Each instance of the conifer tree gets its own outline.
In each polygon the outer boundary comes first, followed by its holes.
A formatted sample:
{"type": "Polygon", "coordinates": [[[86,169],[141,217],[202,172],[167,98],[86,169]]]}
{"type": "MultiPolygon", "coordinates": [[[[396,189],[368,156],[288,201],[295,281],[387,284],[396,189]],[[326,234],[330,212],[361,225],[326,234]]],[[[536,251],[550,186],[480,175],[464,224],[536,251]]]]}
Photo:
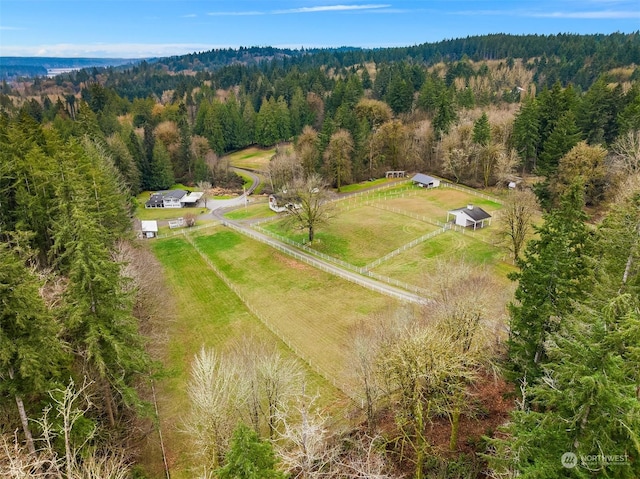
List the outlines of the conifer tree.
{"type": "Polygon", "coordinates": [[[150,166],[150,176],[148,186],[150,190],[161,190],[170,188],[175,182],[173,171],[169,154],[162,142],[156,142],[153,151],[153,160],[150,166]]]}
{"type": "Polygon", "coordinates": [[[532,98],[528,97],[523,103],[518,113],[516,114],[513,125],[513,139],[514,145],[525,165],[529,167],[531,170],[535,170],[537,165],[536,163],[539,146],[540,136],[539,130],[540,128],[538,108],[536,100],[532,98]]]}
{"type": "Polygon", "coordinates": [[[580,132],[576,125],[573,113],[568,112],[560,118],[544,143],[538,164],[539,171],[545,175],[548,176],[555,172],[560,159],[572,149],[580,140],[580,132]]]}
{"type": "Polygon", "coordinates": [[[276,465],[277,461],[272,447],[270,443],[260,439],[257,433],[250,428],[243,424],[239,424],[236,428],[231,441],[230,448],[225,459],[226,464],[217,472],[220,479],[284,479],[285,475],[276,469],[276,465]]]}
{"type": "Polygon", "coordinates": [[[587,230],[584,222],[582,185],[576,183],[562,198],[560,208],[545,215],[543,225],[534,229],[539,237],[528,244],[522,259],[517,261],[520,271],[510,276],[519,283],[515,293],[515,302],[510,304],[510,333],[508,342],[510,365],[514,379],[518,382],[524,381],[531,383],[542,375],[542,367],[547,359],[545,344],[551,333],[557,331],[559,319],[572,310],[572,301],[580,298],[583,293],[589,273],[585,263],[585,250],[587,238],[587,230]]]}
{"type": "Polygon", "coordinates": [[[112,427],[117,419],[115,393],[122,396],[129,405],[137,401],[136,393],[131,386],[134,375],[148,371],[148,365],[136,319],[132,316],[132,295],[126,288],[126,282],[121,273],[121,265],[114,261],[104,237],[109,237],[98,221],[87,212],[86,199],[77,198],[70,210],[70,217],[64,219],[69,223],[70,237],[64,255],[68,268],[69,283],[65,293],[66,313],[66,336],[72,347],[81,368],[99,387],[103,396],[105,411],[112,427]]]}
{"type": "Polygon", "coordinates": [[[491,129],[488,118],[485,111],[474,123],[473,130],[473,139],[474,143],[483,146],[487,146],[491,139],[491,129]]]}
{"type": "Polygon", "coordinates": [[[28,405],[51,387],[53,383],[65,370],[63,364],[65,357],[60,339],[61,328],[48,310],[39,294],[39,285],[35,276],[5,244],[0,243],[0,396],[4,404],[11,399],[17,405],[27,446],[31,453],[36,453],[27,414],[28,405]]]}

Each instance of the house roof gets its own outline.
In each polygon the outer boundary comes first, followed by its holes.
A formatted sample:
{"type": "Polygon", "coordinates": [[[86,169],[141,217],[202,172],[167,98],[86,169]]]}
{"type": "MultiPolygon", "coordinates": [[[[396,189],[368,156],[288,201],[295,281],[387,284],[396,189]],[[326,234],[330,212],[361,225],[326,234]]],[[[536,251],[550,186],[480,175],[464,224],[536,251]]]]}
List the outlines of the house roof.
{"type": "Polygon", "coordinates": [[[163,204],[163,195],[159,193],[153,193],[150,198],[145,204],[147,206],[158,206],[163,204]]]}
{"type": "Polygon", "coordinates": [[[158,225],[157,221],[153,220],[145,220],[141,221],[141,231],[144,232],[158,232],[158,225]]]}
{"type": "Polygon", "coordinates": [[[417,182],[423,184],[429,184],[439,180],[425,174],[419,173],[412,178],[412,182],[417,182]]]}
{"type": "Polygon", "coordinates": [[[468,205],[467,207],[455,209],[450,211],[451,214],[464,214],[476,222],[481,221],[485,219],[491,218],[491,215],[481,208],[473,205],[468,205]]]}
{"type": "Polygon", "coordinates": [[[165,198],[169,198],[180,199],[187,195],[187,191],[179,189],[175,189],[177,190],[171,190],[161,191],[155,194],[160,194],[165,198]]]}

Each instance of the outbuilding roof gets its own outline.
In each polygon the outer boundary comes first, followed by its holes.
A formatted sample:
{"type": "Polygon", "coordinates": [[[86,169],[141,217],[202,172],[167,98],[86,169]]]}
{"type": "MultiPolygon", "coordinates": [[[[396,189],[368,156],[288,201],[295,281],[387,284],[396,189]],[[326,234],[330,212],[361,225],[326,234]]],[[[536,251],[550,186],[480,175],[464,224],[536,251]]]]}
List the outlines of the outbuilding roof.
{"type": "Polygon", "coordinates": [[[481,208],[476,206],[471,205],[467,205],[467,207],[455,209],[450,211],[450,214],[463,213],[469,217],[476,222],[491,218],[491,215],[481,208]]]}
{"type": "Polygon", "coordinates": [[[142,220],[141,223],[141,231],[144,232],[153,232],[157,233],[158,231],[158,224],[156,220],[142,220]]]}
{"type": "Polygon", "coordinates": [[[429,184],[438,181],[434,178],[425,174],[419,173],[417,173],[412,179],[413,182],[417,182],[419,183],[428,185],[429,184]]]}

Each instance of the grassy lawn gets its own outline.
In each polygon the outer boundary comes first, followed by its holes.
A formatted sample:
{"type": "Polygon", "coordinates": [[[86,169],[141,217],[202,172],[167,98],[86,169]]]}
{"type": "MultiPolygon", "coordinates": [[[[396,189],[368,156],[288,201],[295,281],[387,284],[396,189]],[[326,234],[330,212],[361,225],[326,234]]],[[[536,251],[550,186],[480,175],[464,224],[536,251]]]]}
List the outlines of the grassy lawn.
{"type": "MultiPolygon", "coordinates": [[[[246,208],[239,208],[229,212],[224,215],[227,219],[238,220],[252,219],[273,217],[278,214],[271,210],[266,202],[249,204],[246,208]]],[[[251,201],[256,201],[252,199],[251,201]]]]}
{"type": "Polygon", "coordinates": [[[234,171],[241,177],[242,177],[244,182],[243,185],[244,188],[247,189],[251,186],[253,182],[253,178],[250,176],[242,172],[235,170],[234,171]]]}
{"type": "MultiPolygon", "coordinates": [[[[348,210],[338,211],[336,216],[326,224],[318,228],[312,247],[321,252],[357,266],[363,266],[407,243],[438,228],[433,225],[372,206],[363,205],[348,210]]],[[[306,231],[288,229],[285,220],[267,224],[267,229],[281,235],[286,236],[301,243],[306,237],[306,231]]]]}
{"type": "Polygon", "coordinates": [[[283,338],[315,367],[349,390],[353,382],[349,354],[352,327],[360,321],[365,320],[373,313],[384,309],[395,301],[307,265],[237,233],[226,229],[216,229],[195,237],[197,244],[236,286],[248,301],[283,338]]]}
{"type": "Polygon", "coordinates": [[[398,181],[398,179],[379,178],[372,181],[366,181],[352,184],[341,187],[341,193],[351,193],[361,191],[371,187],[383,185],[388,183],[392,183],[398,181]]]}
{"type": "Polygon", "coordinates": [[[251,147],[225,156],[224,158],[229,160],[231,165],[240,168],[260,170],[265,171],[271,158],[275,153],[275,148],[263,149],[256,147],[251,147]]]}
{"type": "Polygon", "coordinates": [[[451,210],[465,207],[470,204],[480,207],[491,214],[499,209],[503,206],[496,202],[476,196],[470,193],[450,188],[438,188],[430,189],[416,188],[411,190],[404,197],[391,198],[385,201],[385,206],[395,208],[415,214],[423,216],[443,222],[447,221],[447,212],[451,210]]]}
{"type": "MultiPolygon", "coordinates": [[[[190,462],[188,454],[188,439],[179,431],[179,427],[188,409],[186,390],[192,358],[202,347],[214,347],[222,351],[232,342],[244,336],[254,336],[280,346],[284,354],[293,355],[245,306],[242,302],[218,277],[206,264],[202,258],[184,238],[177,237],[153,241],[150,246],[164,267],[166,279],[175,299],[177,312],[176,319],[166,323],[167,348],[162,360],[167,372],[166,376],[157,382],[156,386],[161,424],[170,462],[172,477],[180,479],[190,477],[186,472],[190,462]]],[[[310,388],[321,388],[324,400],[330,402],[336,399],[336,392],[331,385],[309,370],[310,388]]],[[[156,459],[149,458],[149,467],[158,471],[156,477],[162,477],[160,454],[152,438],[148,453],[156,459]]],[[[252,250],[251,246],[231,237],[231,242],[252,250]]],[[[227,241],[223,241],[218,247],[236,249],[227,241]]],[[[206,236],[199,239],[207,246],[206,236]]],[[[287,276],[287,271],[279,271],[283,276],[287,276]]],[[[250,261],[243,264],[250,269],[250,261]]],[[[259,270],[258,277],[265,271],[259,270]]],[[[218,235],[211,237],[221,239],[218,235]]],[[[261,290],[259,283],[256,289],[261,290]]]]}
{"type": "Polygon", "coordinates": [[[482,241],[473,234],[463,234],[451,231],[447,231],[424,242],[381,264],[372,271],[416,286],[425,287],[427,275],[432,275],[438,264],[444,261],[458,259],[463,259],[472,265],[488,267],[495,277],[506,286],[512,282],[507,277],[508,273],[515,270],[505,249],[482,241]]]}

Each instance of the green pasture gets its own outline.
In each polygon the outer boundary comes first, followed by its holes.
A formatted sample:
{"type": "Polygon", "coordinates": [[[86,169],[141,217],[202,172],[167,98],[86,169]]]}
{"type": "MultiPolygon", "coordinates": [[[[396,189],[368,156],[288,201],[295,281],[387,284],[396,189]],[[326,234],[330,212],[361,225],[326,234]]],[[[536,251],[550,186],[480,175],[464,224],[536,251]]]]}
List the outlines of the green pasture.
{"type": "Polygon", "coordinates": [[[256,147],[251,147],[226,155],[224,158],[229,160],[229,163],[233,166],[240,168],[259,170],[266,170],[270,160],[275,153],[275,148],[264,149],[256,147]]]}
{"type": "Polygon", "coordinates": [[[185,471],[189,464],[187,440],[178,430],[189,406],[186,390],[192,358],[203,346],[222,348],[236,337],[246,334],[269,337],[269,333],[241,302],[207,266],[205,262],[183,237],[151,241],[153,251],[163,266],[166,280],[176,300],[176,318],[166,323],[167,348],[163,360],[168,375],[156,383],[160,421],[167,447],[174,463],[171,472],[185,471]]]}
{"type": "Polygon", "coordinates": [[[263,202],[250,204],[245,207],[241,207],[224,214],[224,217],[233,220],[242,220],[264,218],[277,216],[277,213],[270,209],[267,202],[263,202]]]}
{"type": "Polygon", "coordinates": [[[391,299],[319,270],[231,230],[219,229],[194,238],[197,244],[240,291],[247,301],[265,319],[284,341],[310,362],[311,366],[336,381],[337,385],[349,388],[353,381],[351,374],[349,351],[352,329],[359,322],[367,319],[370,315],[396,302],[391,299]]]}
{"type": "Polygon", "coordinates": [[[451,210],[465,207],[470,204],[481,208],[491,214],[498,210],[502,207],[500,203],[480,197],[471,193],[450,188],[443,187],[439,188],[427,189],[417,187],[412,188],[403,195],[386,199],[384,205],[391,208],[395,208],[409,213],[444,222],[447,220],[447,212],[451,210]]]}
{"type": "Polygon", "coordinates": [[[455,260],[463,260],[469,264],[488,268],[498,281],[506,285],[512,283],[507,277],[508,272],[515,271],[515,267],[511,262],[506,249],[483,241],[474,233],[469,232],[463,233],[452,231],[446,231],[380,264],[371,271],[406,283],[421,287],[427,287],[428,283],[427,278],[439,274],[438,267],[444,262],[455,260]]]}
{"type": "Polygon", "coordinates": [[[398,179],[379,178],[372,181],[363,181],[363,182],[346,185],[341,187],[340,190],[341,193],[351,193],[360,191],[390,183],[397,182],[398,179]]]}
{"type": "MultiPolygon", "coordinates": [[[[203,347],[215,347],[219,352],[243,337],[255,337],[273,344],[278,344],[284,355],[295,355],[253,315],[237,295],[230,290],[189,243],[182,236],[150,241],[153,252],[163,265],[166,281],[173,294],[177,312],[174,319],[166,322],[167,347],[162,361],[166,370],[166,375],[156,383],[160,421],[168,453],[172,460],[172,477],[187,478],[186,471],[189,465],[188,441],[178,429],[189,407],[186,391],[192,358],[203,347]]],[[[219,230],[211,236],[202,236],[197,239],[208,251],[225,250],[232,254],[237,248],[246,249],[249,255],[253,252],[268,256],[268,252],[256,244],[242,238],[234,238],[232,232],[219,230]]],[[[309,390],[321,390],[322,402],[328,404],[342,396],[327,382],[308,368],[309,390]]],[[[255,285],[238,281],[238,286],[243,285],[249,289],[255,288],[258,295],[264,289],[259,277],[265,274],[264,267],[260,267],[248,277],[257,276],[255,285]]],[[[296,342],[300,348],[320,331],[309,331],[299,333],[303,340],[296,342]]],[[[253,305],[260,311],[279,301],[276,295],[271,295],[269,301],[253,305]]],[[[153,439],[148,446],[150,454],[160,454],[153,439]]],[[[289,276],[286,264],[282,263],[281,271],[276,271],[284,278],[289,276]]],[[[242,266],[249,269],[253,267],[250,261],[245,261],[242,266]]],[[[159,467],[158,461],[150,460],[150,467],[159,467]]],[[[281,281],[271,281],[272,286],[282,285],[281,281]]],[[[334,334],[332,340],[338,342],[338,337],[334,334]]],[[[305,301],[306,293],[298,299],[305,301]]],[[[289,316],[283,316],[283,320],[291,320],[289,316]]],[[[321,315],[321,310],[315,313],[321,315]]]]}
{"type": "MultiPolygon", "coordinates": [[[[396,213],[387,211],[374,206],[362,205],[350,209],[336,210],[336,215],[328,223],[317,228],[315,240],[310,246],[318,251],[337,258],[357,266],[363,266],[387,254],[401,246],[437,229],[437,226],[396,213]]],[[[267,224],[265,228],[273,232],[299,242],[303,241],[307,238],[306,231],[291,228],[285,220],[267,224]]]]}

